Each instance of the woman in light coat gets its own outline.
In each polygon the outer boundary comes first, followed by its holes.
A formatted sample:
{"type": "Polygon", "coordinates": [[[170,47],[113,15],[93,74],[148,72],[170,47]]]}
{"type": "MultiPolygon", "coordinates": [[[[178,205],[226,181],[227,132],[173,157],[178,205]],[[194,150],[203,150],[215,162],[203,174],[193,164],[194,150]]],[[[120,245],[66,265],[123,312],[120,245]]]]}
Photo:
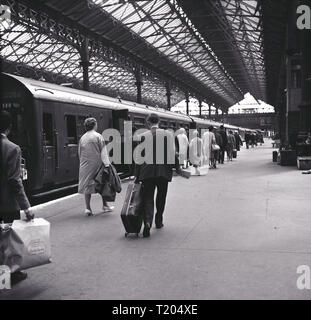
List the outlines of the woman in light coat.
{"type": "Polygon", "coordinates": [[[211,131],[213,131],[213,127],[211,125],[209,128],[209,131],[205,132],[203,136],[203,147],[204,163],[208,165],[210,165],[213,156],[212,149],[212,145],[216,144],[216,139],[214,133],[211,131]]]}
{"type": "Polygon", "coordinates": [[[203,159],[203,142],[201,138],[199,136],[199,131],[195,130],[193,133],[194,138],[191,141],[189,147],[190,162],[191,162],[196,171],[195,173],[199,175],[200,175],[199,167],[202,165],[203,159]]]}
{"type": "Polygon", "coordinates": [[[179,134],[177,135],[178,145],[178,149],[179,159],[180,165],[181,165],[185,168],[187,167],[188,157],[188,153],[189,141],[187,136],[186,131],[184,128],[180,128],[179,130],[179,134]]]}
{"type": "MultiPolygon", "coordinates": [[[[86,132],[81,138],[79,142],[79,146],[78,151],[80,161],[79,178],[79,183],[78,192],[85,195],[85,203],[86,205],[85,214],[92,217],[93,213],[90,205],[91,199],[91,195],[97,193],[95,190],[95,186],[96,184],[94,179],[100,168],[103,163],[107,167],[109,167],[110,163],[106,148],[104,139],[100,134],[96,132],[97,128],[97,122],[95,118],[87,118],[84,123],[84,125],[86,132]]],[[[109,212],[113,210],[113,207],[108,206],[107,202],[102,198],[103,204],[103,212],[109,212]]]]}

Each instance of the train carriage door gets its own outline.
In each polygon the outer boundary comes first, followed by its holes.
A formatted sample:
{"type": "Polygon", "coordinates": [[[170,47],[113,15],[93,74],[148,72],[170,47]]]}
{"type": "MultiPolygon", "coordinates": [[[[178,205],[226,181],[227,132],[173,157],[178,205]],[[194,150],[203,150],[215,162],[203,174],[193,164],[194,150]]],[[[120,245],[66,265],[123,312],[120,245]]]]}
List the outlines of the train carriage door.
{"type": "Polygon", "coordinates": [[[121,110],[113,110],[112,114],[113,120],[113,128],[119,130],[122,137],[124,126],[124,121],[127,120],[128,120],[128,109],[123,109],[121,110]]]}
{"type": "Polygon", "coordinates": [[[63,178],[67,181],[71,181],[75,180],[78,175],[79,169],[78,146],[78,139],[77,120],[77,116],[72,114],[64,114],[64,120],[65,128],[63,146],[63,159],[62,157],[63,164],[66,169],[63,173],[63,178]]]}
{"type": "MultiPolygon", "coordinates": [[[[130,110],[126,109],[121,109],[123,110],[113,110],[112,113],[112,122],[113,128],[119,131],[121,139],[121,163],[123,164],[124,162],[124,121],[129,120],[128,111],[130,110]]],[[[118,170],[122,170],[123,172],[124,168],[121,166],[123,165],[119,165],[117,167],[118,170]]],[[[109,155],[112,156],[112,154],[109,155]]]]}
{"type": "Polygon", "coordinates": [[[57,133],[55,129],[55,117],[53,108],[44,107],[42,113],[42,139],[43,161],[43,184],[53,183],[55,177],[56,171],[59,165],[58,161],[56,135],[57,133]]]}

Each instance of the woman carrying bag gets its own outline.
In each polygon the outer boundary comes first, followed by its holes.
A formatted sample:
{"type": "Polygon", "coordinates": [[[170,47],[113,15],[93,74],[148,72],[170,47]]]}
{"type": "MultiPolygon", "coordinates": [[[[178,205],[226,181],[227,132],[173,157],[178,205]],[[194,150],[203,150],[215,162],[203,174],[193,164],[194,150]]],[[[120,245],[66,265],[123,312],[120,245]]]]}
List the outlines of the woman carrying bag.
{"type": "MultiPolygon", "coordinates": [[[[97,193],[96,188],[96,183],[95,178],[101,168],[102,164],[107,168],[110,166],[110,163],[105,144],[104,138],[97,131],[97,122],[95,118],[87,118],[84,123],[84,125],[86,132],[81,138],[79,142],[79,146],[78,151],[80,161],[79,180],[79,185],[78,192],[85,195],[85,206],[86,204],[85,214],[88,216],[92,216],[93,214],[90,203],[91,201],[91,195],[97,193]]],[[[108,205],[106,199],[102,196],[103,208],[103,212],[109,212],[113,211],[114,207],[108,205]]]]}

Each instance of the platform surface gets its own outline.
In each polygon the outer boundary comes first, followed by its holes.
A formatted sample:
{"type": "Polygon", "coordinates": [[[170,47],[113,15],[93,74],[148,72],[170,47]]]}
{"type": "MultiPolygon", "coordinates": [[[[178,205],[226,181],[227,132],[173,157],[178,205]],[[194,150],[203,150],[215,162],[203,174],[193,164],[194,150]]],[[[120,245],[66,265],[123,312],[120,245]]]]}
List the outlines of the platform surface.
{"type": "Polygon", "coordinates": [[[75,195],[41,207],[36,214],[51,222],[51,227],[53,263],[29,270],[27,280],[8,291],[0,293],[0,299],[277,299],[311,299],[311,290],[297,290],[297,267],[301,265],[311,265],[311,175],[303,175],[294,167],[281,167],[271,161],[271,140],[263,146],[247,150],[243,148],[236,160],[219,166],[218,170],[212,170],[204,177],[192,177],[188,180],[178,177],[170,184],[163,230],[152,230],[150,239],[125,238],[120,213],[127,183],[124,183],[122,193],[118,195],[115,212],[111,214],[100,214],[101,203],[98,195],[93,198],[93,210],[98,214],[93,217],[85,217],[83,196],[75,195]]]}

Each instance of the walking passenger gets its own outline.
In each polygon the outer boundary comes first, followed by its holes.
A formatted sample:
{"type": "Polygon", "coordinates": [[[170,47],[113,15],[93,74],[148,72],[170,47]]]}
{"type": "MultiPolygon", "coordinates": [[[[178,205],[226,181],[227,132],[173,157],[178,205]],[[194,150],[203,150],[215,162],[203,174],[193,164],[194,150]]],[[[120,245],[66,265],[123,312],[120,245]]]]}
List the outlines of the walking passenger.
{"type": "Polygon", "coordinates": [[[188,165],[188,152],[189,142],[188,138],[186,134],[186,130],[184,128],[180,128],[179,131],[177,138],[178,143],[177,146],[179,158],[179,162],[185,169],[188,165]]]}
{"type": "Polygon", "coordinates": [[[216,154],[218,150],[218,145],[216,149],[216,138],[214,132],[214,128],[213,126],[209,126],[209,136],[210,142],[209,142],[211,147],[210,158],[210,164],[211,168],[217,169],[216,162],[216,154]]]}
{"type": "MultiPolygon", "coordinates": [[[[143,205],[144,209],[143,216],[144,227],[143,232],[143,237],[150,237],[150,230],[152,226],[154,211],[154,201],[155,189],[157,189],[156,204],[155,225],[157,229],[163,228],[163,215],[165,207],[168,188],[168,183],[172,180],[173,172],[173,167],[175,166],[177,172],[180,172],[178,161],[175,161],[175,147],[173,134],[168,130],[159,129],[159,124],[160,120],[157,114],[153,113],[148,116],[147,121],[150,130],[142,134],[146,141],[152,141],[153,145],[152,163],[147,163],[145,162],[139,165],[136,165],[136,176],[135,183],[142,182],[143,198],[143,205]],[[162,153],[164,162],[157,164],[157,156],[161,155],[158,153],[162,153]]],[[[136,159],[137,155],[135,155],[135,163],[139,163],[136,159]]]]}
{"type": "Polygon", "coordinates": [[[236,142],[232,131],[230,129],[228,136],[227,153],[228,161],[232,161],[233,159],[233,149],[235,148],[236,142]]]}
{"type": "MultiPolygon", "coordinates": [[[[30,209],[30,204],[26,195],[24,189],[21,177],[21,150],[19,146],[9,141],[8,136],[12,127],[12,120],[10,114],[5,111],[1,111],[0,116],[0,222],[9,223],[13,223],[14,220],[20,220],[20,210],[23,210],[26,215],[27,220],[34,219],[30,209]]],[[[27,278],[27,273],[20,271],[18,271],[11,274],[11,281],[13,285],[27,278]]]]}
{"type": "MultiPolygon", "coordinates": [[[[91,195],[97,193],[95,189],[96,183],[94,179],[96,175],[99,171],[103,162],[105,167],[109,167],[110,163],[106,148],[104,139],[102,135],[96,132],[97,128],[97,122],[95,118],[87,118],[84,123],[84,125],[86,132],[81,138],[79,142],[79,146],[78,151],[80,161],[79,178],[79,185],[78,192],[85,195],[85,206],[86,204],[85,215],[92,216],[93,214],[90,203],[91,201],[91,195]]],[[[111,212],[115,208],[108,205],[104,198],[102,198],[103,206],[103,212],[111,212]]]]}
{"type": "Polygon", "coordinates": [[[203,142],[199,135],[199,131],[197,130],[196,129],[193,133],[194,138],[191,141],[189,147],[189,155],[190,161],[195,169],[195,174],[200,175],[200,171],[199,168],[202,164],[203,160],[203,142]]]}
{"type": "Polygon", "coordinates": [[[240,151],[240,147],[244,144],[243,143],[242,139],[238,131],[235,131],[234,135],[235,141],[236,142],[235,149],[238,151],[240,151]]]}
{"type": "Polygon", "coordinates": [[[251,134],[248,130],[245,134],[245,138],[246,148],[249,149],[249,146],[251,142],[251,134]]]}
{"type": "Polygon", "coordinates": [[[221,134],[217,131],[215,131],[215,135],[216,143],[220,148],[220,150],[218,150],[216,154],[216,158],[219,164],[221,161],[221,154],[222,144],[223,146],[222,138],[221,134]]]}
{"type": "Polygon", "coordinates": [[[222,139],[222,143],[220,155],[220,163],[223,164],[224,162],[225,153],[227,149],[228,140],[227,135],[227,134],[223,125],[222,126],[221,124],[219,133],[221,134],[222,139]]]}

